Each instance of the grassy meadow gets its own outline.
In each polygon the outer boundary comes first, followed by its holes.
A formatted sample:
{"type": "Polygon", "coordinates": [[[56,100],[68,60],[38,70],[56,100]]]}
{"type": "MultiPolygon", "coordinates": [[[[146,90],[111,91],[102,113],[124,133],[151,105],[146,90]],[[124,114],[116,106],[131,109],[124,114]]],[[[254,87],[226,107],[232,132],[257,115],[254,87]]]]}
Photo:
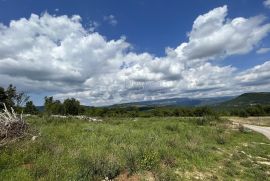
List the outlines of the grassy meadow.
{"type": "Polygon", "coordinates": [[[234,128],[229,121],[212,117],[202,118],[107,118],[100,122],[90,122],[73,118],[29,117],[27,120],[31,128],[29,136],[0,148],[0,180],[116,180],[162,180],[166,181],[177,180],[270,180],[270,141],[261,135],[250,131],[234,128]],[[39,136],[34,140],[31,139],[33,135],[39,136]]]}

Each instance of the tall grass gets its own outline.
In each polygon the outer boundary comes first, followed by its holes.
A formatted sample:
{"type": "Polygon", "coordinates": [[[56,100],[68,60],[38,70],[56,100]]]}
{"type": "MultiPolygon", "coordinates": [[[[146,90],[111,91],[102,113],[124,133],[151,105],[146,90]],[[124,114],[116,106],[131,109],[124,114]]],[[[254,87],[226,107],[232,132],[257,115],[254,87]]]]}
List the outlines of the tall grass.
{"type": "MultiPolygon", "coordinates": [[[[156,180],[181,180],[189,177],[188,173],[207,173],[204,179],[217,178],[224,179],[237,177],[250,179],[265,178],[265,173],[259,168],[245,164],[234,163],[234,160],[227,155],[233,154],[237,149],[242,149],[243,143],[261,142],[268,143],[270,142],[260,135],[248,132],[244,134],[237,130],[231,130],[224,120],[220,121],[213,118],[204,118],[203,125],[195,118],[191,119],[171,118],[137,118],[136,120],[127,118],[108,118],[102,122],[97,123],[84,121],[70,118],[66,119],[56,118],[31,117],[28,121],[30,125],[40,136],[34,141],[27,139],[9,145],[5,147],[1,148],[0,163],[0,180],[89,180],[116,179],[123,173],[128,173],[128,176],[139,175],[150,172],[156,180]],[[234,173],[229,169],[231,164],[226,162],[227,158],[238,168],[247,171],[234,173]],[[248,172],[251,166],[255,171],[251,173],[248,172]]],[[[266,156],[270,149],[269,147],[262,145],[255,147],[245,147],[245,151],[256,156],[257,149],[261,149],[260,156],[266,156]]],[[[244,158],[240,158],[238,163],[242,162],[244,158]]]]}

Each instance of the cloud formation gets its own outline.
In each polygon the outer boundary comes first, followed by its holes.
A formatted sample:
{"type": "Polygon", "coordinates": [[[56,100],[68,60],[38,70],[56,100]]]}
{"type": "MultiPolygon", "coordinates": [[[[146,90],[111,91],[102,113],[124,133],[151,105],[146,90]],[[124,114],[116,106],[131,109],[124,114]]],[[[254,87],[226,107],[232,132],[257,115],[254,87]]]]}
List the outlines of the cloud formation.
{"type": "Polygon", "coordinates": [[[262,16],[253,17],[248,19],[241,17],[235,18],[231,20],[226,19],[228,9],[226,5],[215,9],[203,15],[200,15],[194,22],[192,30],[189,34],[189,42],[179,47],[180,50],[187,59],[215,59],[221,56],[227,56],[239,54],[244,54],[250,52],[258,42],[264,38],[268,33],[270,28],[270,24],[263,24],[266,18],[262,16]]]}
{"type": "Polygon", "coordinates": [[[270,0],[265,0],[263,3],[265,7],[270,8],[270,0]]]}
{"type": "Polygon", "coordinates": [[[119,23],[118,22],[115,16],[113,15],[107,15],[109,16],[104,16],[103,19],[104,21],[109,23],[110,25],[115,26],[119,23]]]}
{"type": "Polygon", "coordinates": [[[57,92],[56,97],[60,99],[71,97],[75,97],[81,100],[84,104],[99,105],[105,105],[124,102],[186,96],[195,97],[229,95],[246,90],[252,90],[256,87],[261,90],[269,88],[270,82],[266,80],[269,76],[270,65],[269,61],[250,69],[240,72],[234,66],[218,66],[215,61],[233,55],[245,54],[253,50],[270,31],[270,24],[265,23],[265,17],[259,16],[248,18],[239,17],[232,19],[227,18],[228,10],[226,5],[214,9],[205,14],[201,15],[194,21],[192,29],[188,34],[188,41],[181,43],[177,48],[166,48],[166,56],[158,57],[147,52],[139,53],[132,51],[132,45],[123,37],[116,40],[108,40],[103,36],[84,27],[81,23],[81,17],[77,15],[71,17],[65,16],[53,16],[47,13],[40,16],[32,14],[29,19],[23,18],[11,21],[8,26],[0,24],[0,81],[5,84],[12,83],[29,92],[57,92]]]}
{"type": "Polygon", "coordinates": [[[270,48],[261,48],[257,50],[256,53],[259,54],[264,54],[269,52],[270,50],[270,48]]]}

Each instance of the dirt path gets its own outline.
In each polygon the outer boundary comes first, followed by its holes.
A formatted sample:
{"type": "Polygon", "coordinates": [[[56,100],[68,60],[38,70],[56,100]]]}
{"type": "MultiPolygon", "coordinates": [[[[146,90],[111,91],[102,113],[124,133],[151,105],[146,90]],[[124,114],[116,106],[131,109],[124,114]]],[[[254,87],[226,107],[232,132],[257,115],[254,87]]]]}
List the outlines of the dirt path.
{"type": "Polygon", "coordinates": [[[247,128],[260,133],[264,135],[270,140],[270,127],[254,126],[256,125],[243,124],[243,126],[247,128]]]}

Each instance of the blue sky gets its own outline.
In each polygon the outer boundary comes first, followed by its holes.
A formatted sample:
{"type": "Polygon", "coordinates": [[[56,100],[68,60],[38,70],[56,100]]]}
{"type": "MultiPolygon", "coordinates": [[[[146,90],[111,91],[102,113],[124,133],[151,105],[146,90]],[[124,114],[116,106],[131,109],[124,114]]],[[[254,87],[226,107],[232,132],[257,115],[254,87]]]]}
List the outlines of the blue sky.
{"type": "MultiPolygon", "coordinates": [[[[240,16],[247,17],[255,16],[261,14],[270,17],[270,10],[264,7],[261,0],[239,0],[235,1],[231,0],[224,1],[202,0],[191,0],[185,1],[171,0],[167,1],[163,0],[119,0],[115,1],[111,0],[81,0],[77,1],[67,0],[48,0],[44,1],[28,0],[2,0],[0,8],[0,22],[8,24],[12,20],[24,17],[28,17],[33,13],[40,15],[46,11],[51,14],[60,15],[72,15],[77,14],[81,16],[84,25],[88,26],[90,21],[96,21],[102,25],[96,30],[109,39],[116,39],[123,35],[127,36],[127,40],[135,46],[136,51],[140,52],[145,51],[158,55],[164,55],[164,46],[176,47],[181,42],[187,40],[186,33],[190,31],[193,23],[197,16],[219,6],[228,5],[230,12],[229,17],[236,17],[240,16]],[[118,22],[117,26],[112,27],[108,24],[103,22],[103,16],[114,15],[118,22]]],[[[264,43],[267,44],[267,39],[264,43]]]]}
{"type": "MultiPolygon", "coordinates": [[[[270,15],[270,9],[265,0],[242,0],[234,1],[192,0],[186,1],[172,0],[168,1],[162,0],[119,0],[115,1],[109,0],[80,0],[76,1],[66,0],[49,0],[45,1],[27,0],[0,0],[0,22],[5,28],[0,29],[0,41],[9,42],[6,37],[13,38],[19,41],[9,45],[0,43],[0,74],[6,78],[1,80],[2,87],[12,82],[20,89],[29,93],[36,104],[42,105],[44,95],[53,95],[58,98],[75,97],[81,100],[84,104],[97,105],[105,105],[114,103],[145,100],[174,97],[206,97],[228,95],[235,95],[249,91],[269,90],[269,82],[265,81],[268,76],[267,71],[269,67],[268,62],[270,58],[270,40],[268,26],[270,15]],[[194,43],[204,39],[198,37],[202,32],[195,32],[194,24],[200,15],[222,17],[221,26],[215,27],[216,20],[207,22],[207,26],[221,30],[213,31],[223,36],[223,32],[233,33],[228,37],[236,36],[231,41],[221,40],[235,46],[236,51],[230,47],[222,47],[214,53],[209,49],[201,51],[203,55],[210,52],[209,56],[191,58],[201,50],[193,47],[194,43]],[[66,59],[62,52],[68,53],[78,47],[67,46],[61,47],[72,33],[76,34],[75,42],[83,37],[91,38],[97,36],[97,42],[86,44],[89,50],[82,51],[77,54],[72,54],[66,59]],[[69,31],[62,37],[61,32],[52,34],[47,33],[54,30],[54,25],[49,23],[55,19],[66,15],[68,18],[63,18],[55,23],[72,21],[73,24],[66,27],[69,31]],[[250,26],[249,30],[244,30],[243,26],[236,30],[239,34],[231,32],[231,28],[225,28],[233,25],[233,19],[245,18],[248,24],[241,22],[245,26],[250,26]],[[29,31],[40,34],[49,40],[55,43],[55,36],[59,36],[55,47],[47,42],[43,42],[46,46],[33,44],[38,41],[29,31]],[[102,45],[104,52],[110,55],[98,60],[100,56],[85,53],[102,45]],[[31,22],[43,21],[47,23],[46,27],[42,26],[39,30],[33,28],[31,22]],[[176,49],[185,42],[190,43],[187,56],[185,51],[176,49]],[[16,49],[9,55],[8,46],[13,47],[17,46],[23,50],[16,49]],[[45,51],[43,55],[36,55],[37,46],[45,51]],[[169,47],[173,50],[169,51],[178,55],[169,56],[165,50],[169,47]],[[10,23],[13,19],[19,28],[12,29],[10,23]],[[122,72],[118,70],[124,62],[127,66],[122,72]],[[84,33],[79,35],[81,27],[73,28],[78,24],[82,26],[84,33]],[[31,14],[38,15],[38,20],[30,19],[31,14]],[[78,15],[81,19],[73,21],[71,16],[78,15]],[[24,26],[19,26],[19,21],[25,18],[27,22],[21,22],[24,26]],[[194,75],[193,71],[198,72],[202,71],[201,76],[194,75]],[[150,88],[145,89],[142,85],[154,85],[150,88]],[[13,36],[11,32],[17,32],[20,36],[13,36]],[[109,41],[117,41],[116,45],[111,45],[109,41]],[[246,33],[247,42],[243,42],[246,38],[240,37],[246,33]],[[26,42],[33,38],[31,46],[26,42]],[[45,71],[47,65],[53,69],[45,71]],[[223,84],[224,80],[234,83],[223,84]],[[122,86],[128,81],[129,87],[122,86]],[[44,34],[43,29],[49,29],[44,34]],[[51,61],[51,57],[58,57],[51,61]],[[235,90],[236,84],[240,87],[235,90]],[[264,31],[258,35],[253,34],[264,31]],[[214,72],[209,75],[209,70],[214,72]],[[24,38],[23,33],[28,34],[24,38]],[[31,61],[35,67],[31,67],[31,61]],[[256,86],[259,82],[261,87],[256,86]],[[212,79],[212,82],[205,82],[212,79]]],[[[210,34],[208,44],[217,42],[210,34]]],[[[197,28],[205,28],[206,25],[201,25],[197,28]]],[[[208,27],[205,31],[213,32],[208,27]]]]}

